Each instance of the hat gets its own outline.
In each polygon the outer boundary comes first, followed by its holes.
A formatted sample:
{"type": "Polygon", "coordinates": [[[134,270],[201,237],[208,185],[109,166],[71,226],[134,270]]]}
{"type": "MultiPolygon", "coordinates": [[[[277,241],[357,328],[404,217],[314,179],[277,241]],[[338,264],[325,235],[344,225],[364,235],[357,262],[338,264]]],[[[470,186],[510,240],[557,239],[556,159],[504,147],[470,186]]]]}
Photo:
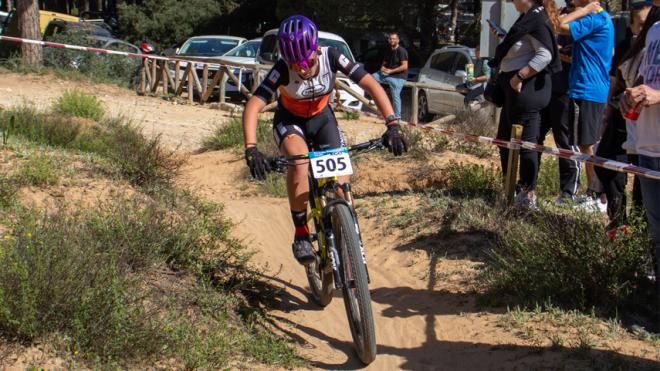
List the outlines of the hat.
{"type": "Polygon", "coordinates": [[[653,1],[649,0],[630,0],[630,9],[638,9],[643,7],[647,7],[653,6],[653,1]]]}

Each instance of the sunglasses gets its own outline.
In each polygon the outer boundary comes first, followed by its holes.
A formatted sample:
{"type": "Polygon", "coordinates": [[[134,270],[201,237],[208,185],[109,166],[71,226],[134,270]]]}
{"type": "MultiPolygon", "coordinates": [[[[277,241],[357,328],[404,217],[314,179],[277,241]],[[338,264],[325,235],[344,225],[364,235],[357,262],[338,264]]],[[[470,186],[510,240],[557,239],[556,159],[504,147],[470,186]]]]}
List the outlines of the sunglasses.
{"type": "Polygon", "coordinates": [[[291,64],[291,69],[296,72],[306,71],[311,69],[315,67],[315,66],[318,62],[317,54],[315,51],[309,58],[307,61],[301,63],[297,63],[291,64]]]}

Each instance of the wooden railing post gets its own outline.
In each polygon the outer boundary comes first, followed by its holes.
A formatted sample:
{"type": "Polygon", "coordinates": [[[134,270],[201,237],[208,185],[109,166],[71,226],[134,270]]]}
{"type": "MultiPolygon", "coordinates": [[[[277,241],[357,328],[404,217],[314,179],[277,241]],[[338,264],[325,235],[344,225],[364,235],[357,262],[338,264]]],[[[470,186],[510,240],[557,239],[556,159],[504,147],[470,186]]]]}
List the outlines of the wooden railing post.
{"type": "Polygon", "coordinates": [[[169,85],[168,87],[169,79],[169,75],[168,64],[167,62],[163,60],[161,64],[162,75],[163,95],[167,96],[169,91],[169,85]]]}
{"type": "MultiPolygon", "coordinates": [[[[202,96],[205,96],[208,88],[209,67],[209,65],[205,63],[203,69],[202,80],[201,85],[202,83],[202,96]]],[[[200,103],[204,104],[204,100],[200,100],[200,103]]]]}
{"type": "Polygon", "coordinates": [[[190,68],[193,64],[189,62],[187,71],[188,71],[187,81],[188,85],[187,90],[188,88],[188,103],[192,105],[194,102],[194,79],[193,77],[196,72],[193,68],[190,68]]]}
{"type": "Polygon", "coordinates": [[[415,125],[419,124],[418,109],[419,111],[418,102],[419,88],[415,85],[412,89],[412,103],[411,122],[415,125]]]}
{"type": "Polygon", "coordinates": [[[159,76],[157,74],[157,62],[155,59],[151,61],[151,83],[150,88],[152,92],[154,92],[158,85],[159,76]]]}
{"type": "Polygon", "coordinates": [[[139,90],[139,94],[144,95],[146,91],[146,66],[144,62],[143,63],[140,69],[140,79],[139,90]]]}
{"type": "Polygon", "coordinates": [[[175,92],[179,90],[180,78],[180,61],[176,61],[175,64],[175,78],[174,76],[175,83],[174,90],[175,92]]]}
{"type": "MultiPolygon", "coordinates": [[[[520,148],[509,149],[508,155],[507,168],[505,183],[506,198],[509,205],[513,202],[515,194],[515,188],[517,183],[520,148]]],[[[517,124],[512,126],[511,138],[511,142],[518,142],[521,138],[523,129],[522,125],[517,124]]]]}
{"type": "Polygon", "coordinates": [[[219,81],[219,102],[222,104],[226,102],[226,82],[225,67],[221,67],[220,72],[221,73],[219,81]]]}

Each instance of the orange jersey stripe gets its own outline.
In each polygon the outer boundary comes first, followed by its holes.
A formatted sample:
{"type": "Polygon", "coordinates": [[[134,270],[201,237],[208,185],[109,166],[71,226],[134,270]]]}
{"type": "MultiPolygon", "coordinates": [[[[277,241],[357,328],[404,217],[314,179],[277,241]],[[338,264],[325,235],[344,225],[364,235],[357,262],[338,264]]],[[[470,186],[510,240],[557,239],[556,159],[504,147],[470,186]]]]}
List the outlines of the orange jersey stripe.
{"type": "Polygon", "coordinates": [[[307,100],[299,100],[289,97],[284,89],[280,86],[280,101],[286,110],[287,110],[294,115],[300,117],[309,118],[317,115],[322,112],[328,104],[330,99],[330,94],[324,95],[314,100],[311,99],[307,100]]]}

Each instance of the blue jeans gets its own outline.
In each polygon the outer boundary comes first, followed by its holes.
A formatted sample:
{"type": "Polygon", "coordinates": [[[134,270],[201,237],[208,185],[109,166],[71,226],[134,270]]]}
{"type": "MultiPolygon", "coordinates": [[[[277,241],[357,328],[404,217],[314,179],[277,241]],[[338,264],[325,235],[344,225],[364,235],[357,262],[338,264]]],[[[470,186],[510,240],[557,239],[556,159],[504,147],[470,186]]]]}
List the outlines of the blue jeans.
{"type": "Polygon", "coordinates": [[[393,102],[393,106],[395,115],[400,118],[401,116],[401,93],[405,80],[400,78],[396,78],[387,76],[383,76],[380,71],[373,74],[374,79],[380,83],[385,83],[389,86],[391,95],[393,102]]]}
{"type": "MultiPolygon", "coordinates": [[[[640,181],[643,201],[647,213],[648,227],[652,240],[652,244],[656,254],[656,259],[657,269],[660,269],[660,181],[642,177],[640,177],[640,181]]],[[[643,155],[639,155],[639,166],[653,170],[660,171],[660,157],[652,157],[643,155]]]]}

